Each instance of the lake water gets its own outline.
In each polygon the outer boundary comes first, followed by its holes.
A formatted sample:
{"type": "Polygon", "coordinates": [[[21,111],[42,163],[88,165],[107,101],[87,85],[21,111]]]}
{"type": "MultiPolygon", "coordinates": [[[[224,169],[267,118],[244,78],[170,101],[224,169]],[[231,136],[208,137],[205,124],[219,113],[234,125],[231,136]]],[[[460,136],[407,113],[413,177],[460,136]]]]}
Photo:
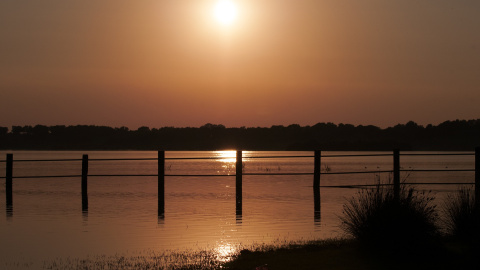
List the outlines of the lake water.
{"type": "MultiPolygon", "coordinates": [[[[0,262],[28,261],[33,263],[60,258],[80,258],[91,255],[135,254],[147,251],[159,252],[178,251],[212,250],[218,253],[220,259],[227,257],[242,248],[258,244],[281,244],[286,242],[322,239],[342,236],[339,219],[345,199],[355,195],[359,189],[324,187],[320,189],[321,207],[320,215],[314,212],[313,175],[280,176],[276,175],[263,176],[243,175],[243,215],[236,215],[235,200],[235,176],[207,177],[187,177],[165,176],[165,215],[159,219],[157,209],[157,177],[88,177],[88,212],[82,214],[81,182],[80,177],[63,178],[13,179],[13,211],[7,211],[6,202],[5,179],[0,179],[0,262]]],[[[235,175],[235,151],[211,151],[179,152],[166,152],[166,174],[175,175],[221,174],[235,175]],[[214,159],[185,160],[169,159],[181,157],[213,157],[214,159]]],[[[313,173],[313,152],[254,152],[244,151],[244,173],[313,173]],[[312,156],[296,158],[247,158],[262,156],[312,156]]],[[[391,152],[322,152],[322,172],[335,172],[393,170],[393,156],[353,157],[327,157],[331,155],[366,154],[391,154],[391,152]]],[[[82,154],[88,154],[90,159],[157,158],[157,151],[8,151],[14,154],[14,160],[63,159],[81,159],[82,154]]],[[[474,169],[474,155],[469,155],[455,156],[401,156],[401,167],[405,170],[436,169],[474,169]]],[[[46,162],[14,162],[13,177],[43,175],[81,175],[81,161],[46,162]]],[[[100,161],[90,160],[89,165],[89,175],[112,174],[157,174],[157,162],[153,160],[118,161],[100,161]]],[[[474,182],[474,172],[405,172],[400,173],[405,182],[418,183],[474,182]]],[[[390,173],[367,173],[363,174],[349,174],[321,175],[321,186],[373,184],[379,179],[386,182],[391,178],[390,173]]],[[[422,185],[417,188],[432,190],[439,203],[450,191],[458,189],[458,185],[422,185]]],[[[5,162],[0,162],[0,175],[5,176],[5,162]]],[[[0,159],[4,160],[7,152],[0,150],[0,159]]]]}

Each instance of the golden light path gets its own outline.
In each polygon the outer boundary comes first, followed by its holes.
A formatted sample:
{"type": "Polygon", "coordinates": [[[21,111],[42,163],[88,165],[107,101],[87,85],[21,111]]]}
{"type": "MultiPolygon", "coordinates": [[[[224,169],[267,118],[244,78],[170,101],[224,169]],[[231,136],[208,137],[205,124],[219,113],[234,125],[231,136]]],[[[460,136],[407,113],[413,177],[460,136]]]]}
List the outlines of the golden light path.
{"type": "MultiPolygon", "coordinates": [[[[223,240],[219,242],[218,241],[216,246],[213,250],[216,256],[217,261],[224,262],[230,261],[235,254],[239,252],[239,248],[231,243],[225,242],[223,240]]],[[[230,171],[235,168],[236,162],[236,150],[227,150],[225,151],[217,151],[215,152],[220,161],[223,162],[222,168],[226,171],[230,171]]]]}

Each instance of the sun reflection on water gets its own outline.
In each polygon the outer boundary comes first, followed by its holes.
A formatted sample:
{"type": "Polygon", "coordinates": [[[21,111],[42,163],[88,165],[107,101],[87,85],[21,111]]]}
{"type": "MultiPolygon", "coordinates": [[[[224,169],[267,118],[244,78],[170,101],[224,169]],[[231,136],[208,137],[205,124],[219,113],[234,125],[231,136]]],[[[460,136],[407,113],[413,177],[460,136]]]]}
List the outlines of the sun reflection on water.
{"type": "Polygon", "coordinates": [[[236,161],[236,151],[216,151],[216,154],[219,159],[219,161],[226,163],[235,163],[236,161]]]}
{"type": "MultiPolygon", "coordinates": [[[[216,151],[215,154],[218,159],[217,161],[221,162],[221,171],[229,175],[231,174],[235,174],[236,162],[236,151],[216,151]]],[[[221,173],[219,170],[217,173],[221,173]]]]}
{"type": "Polygon", "coordinates": [[[216,257],[216,260],[220,262],[227,262],[229,261],[239,252],[237,247],[229,243],[226,243],[222,242],[217,244],[217,245],[213,250],[214,253],[216,257]]]}

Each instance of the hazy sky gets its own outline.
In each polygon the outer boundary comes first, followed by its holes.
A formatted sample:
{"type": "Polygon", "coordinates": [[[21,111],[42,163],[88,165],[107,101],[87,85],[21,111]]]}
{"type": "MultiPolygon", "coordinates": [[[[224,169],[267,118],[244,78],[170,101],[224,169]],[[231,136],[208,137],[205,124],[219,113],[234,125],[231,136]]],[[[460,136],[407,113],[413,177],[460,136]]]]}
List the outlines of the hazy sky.
{"type": "Polygon", "coordinates": [[[237,8],[237,16],[230,25],[223,25],[215,19],[213,11],[217,0],[0,0],[0,126],[23,125],[66,125],[87,124],[131,127],[200,126],[206,123],[223,124],[228,127],[286,125],[294,123],[310,125],[320,122],[371,124],[384,127],[413,120],[420,124],[437,124],[446,120],[480,118],[480,0],[232,0],[237,8]]]}

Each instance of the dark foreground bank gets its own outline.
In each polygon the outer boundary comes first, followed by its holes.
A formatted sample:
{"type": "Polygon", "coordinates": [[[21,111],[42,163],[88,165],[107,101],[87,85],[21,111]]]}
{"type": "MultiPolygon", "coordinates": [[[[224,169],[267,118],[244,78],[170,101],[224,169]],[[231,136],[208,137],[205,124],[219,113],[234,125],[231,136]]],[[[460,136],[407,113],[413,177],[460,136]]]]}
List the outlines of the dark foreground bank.
{"type": "Polygon", "coordinates": [[[415,270],[442,269],[480,269],[480,250],[475,246],[447,238],[440,238],[435,246],[422,250],[414,249],[394,252],[389,249],[380,247],[367,247],[353,240],[343,239],[326,240],[287,245],[282,247],[266,246],[258,246],[243,250],[232,257],[230,261],[224,262],[212,251],[157,254],[151,251],[134,255],[100,256],[79,259],[75,258],[66,258],[45,262],[41,265],[30,264],[23,262],[1,266],[7,269],[143,269],[195,270],[199,269],[262,270],[286,270],[333,269],[337,270],[348,269],[362,270],[389,269],[411,269],[415,270]]]}
{"type": "Polygon", "coordinates": [[[312,242],[300,245],[291,245],[286,247],[265,249],[261,251],[254,251],[244,250],[230,262],[226,263],[224,267],[231,270],[242,269],[275,270],[302,269],[385,269],[480,269],[479,249],[471,246],[448,239],[440,239],[437,246],[418,252],[393,252],[380,248],[366,248],[352,240],[329,240],[317,242],[312,242]]]}

